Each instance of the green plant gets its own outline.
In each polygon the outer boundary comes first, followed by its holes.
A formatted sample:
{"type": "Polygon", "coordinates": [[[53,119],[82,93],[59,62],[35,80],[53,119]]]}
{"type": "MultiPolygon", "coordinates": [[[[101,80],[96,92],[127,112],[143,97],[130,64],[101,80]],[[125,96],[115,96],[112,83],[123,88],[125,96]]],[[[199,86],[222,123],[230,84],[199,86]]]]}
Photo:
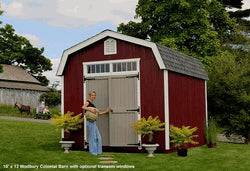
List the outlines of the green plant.
{"type": "Polygon", "coordinates": [[[206,141],[208,145],[211,144],[215,144],[217,140],[217,126],[215,120],[211,118],[211,119],[208,120],[208,125],[206,125],[205,129],[205,133],[206,141]]]}
{"type": "Polygon", "coordinates": [[[132,126],[133,129],[136,129],[137,134],[141,134],[144,137],[146,134],[148,137],[149,142],[152,142],[153,138],[153,136],[154,132],[159,131],[165,130],[163,129],[165,128],[160,128],[165,125],[165,123],[160,121],[159,117],[157,115],[154,119],[152,116],[149,116],[148,119],[142,118],[136,122],[132,126]]]}
{"type": "Polygon", "coordinates": [[[70,133],[70,130],[76,130],[80,128],[82,128],[83,118],[81,118],[82,114],[81,113],[75,116],[73,116],[74,114],[73,112],[69,112],[69,110],[66,114],[59,116],[55,115],[50,119],[54,122],[51,123],[56,125],[56,129],[59,130],[64,129],[65,132],[70,133]]]}
{"type": "Polygon", "coordinates": [[[195,141],[192,139],[199,136],[197,135],[193,135],[194,132],[197,131],[198,128],[196,127],[190,128],[190,126],[182,126],[182,128],[176,127],[172,125],[170,125],[170,133],[171,141],[169,142],[173,143],[176,148],[180,148],[185,147],[188,143],[193,144],[197,144],[199,143],[195,141]]]}
{"type": "MultiPolygon", "coordinates": [[[[37,169],[42,171],[63,170],[61,171],[70,170],[81,170],[80,166],[90,165],[95,166],[100,160],[100,156],[90,155],[88,151],[76,150],[70,152],[70,155],[65,155],[58,143],[62,135],[58,132],[54,131],[56,125],[45,123],[33,122],[17,121],[4,119],[0,119],[1,130],[0,135],[1,139],[0,144],[0,170],[7,171],[7,170],[12,171],[16,170],[19,171],[38,170],[36,169],[14,169],[8,169],[4,168],[4,165],[14,166],[17,165],[56,165],[58,166],[63,164],[67,166],[78,165],[79,169],[72,169],[68,168],[62,169],[37,169]]],[[[232,143],[226,143],[218,142],[218,148],[210,150],[204,146],[189,149],[190,156],[184,159],[177,158],[175,153],[171,153],[167,154],[163,153],[156,153],[154,158],[150,158],[144,157],[148,154],[134,153],[127,153],[126,151],[118,152],[103,152],[104,155],[113,155],[115,160],[119,162],[113,165],[121,165],[134,166],[134,169],[125,169],[126,170],[131,170],[135,171],[148,170],[162,171],[169,170],[180,170],[184,171],[191,170],[247,170],[249,167],[249,159],[250,149],[247,145],[232,143]],[[168,169],[165,168],[167,164],[168,169]]],[[[98,171],[103,170],[98,168],[89,169],[87,170],[98,171]]],[[[116,169],[119,170],[125,170],[123,169],[116,169]]]]}

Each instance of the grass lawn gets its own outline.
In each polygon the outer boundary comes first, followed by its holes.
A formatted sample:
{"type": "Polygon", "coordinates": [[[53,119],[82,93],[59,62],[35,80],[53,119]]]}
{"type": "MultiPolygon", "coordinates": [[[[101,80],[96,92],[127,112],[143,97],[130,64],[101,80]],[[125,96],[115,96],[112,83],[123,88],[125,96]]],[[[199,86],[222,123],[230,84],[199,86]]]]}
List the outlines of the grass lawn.
{"type": "MultiPolygon", "coordinates": [[[[0,104],[0,116],[12,116],[16,117],[29,118],[33,118],[35,114],[35,108],[31,109],[31,114],[27,114],[26,112],[23,112],[21,116],[19,109],[18,111],[18,108],[14,107],[14,105],[10,105],[0,104]]],[[[53,116],[55,113],[55,115],[59,115],[60,111],[60,109],[56,107],[52,107],[54,108],[49,108],[49,109],[53,116]]]]}
{"type": "MultiPolygon", "coordinates": [[[[34,169],[4,169],[4,165],[18,165],[20,168],[20,165],[58,165],[77,165],[77,167],[85,165],[91,166],[100,165],[105,165],[103,164],[99,164],[99,156],[91,156],[85,151],[72,151],[68,154],[64,154],[64,152],[61,148],[58,142],[60,141],[60,132],[56,132],[54,125],[44,123],[40,123],[19,121],[15,121],[0,119],[0,170],[36,170],[34,169]]],[[[124,169],[127,170],[193,170],[250,170],[250,146],[242,144],[222,143],[218,143],[217,148],[209,149],[205,146],[189,149],[187,157],[178,157],[176,153],[166,154],[155,154],[155,158],[148,158],[146,153],[110,153],[104,152],[104,154],[112,154],[117,162],[119,163],[106,165],[104,166],[127,165],[135,166],[135,169],[124,169]]],[[[58,170],[83,170],[81,169],[55,169],[58,170]]],[[[41,170],[53,170],[51,169],[38,169],[41,170]]],[[[90,170],[100,170],[98,169],[87,169],[90,170]]],[[[108,169],[111,170],[118,170],[117,169],[108,169]]]]}

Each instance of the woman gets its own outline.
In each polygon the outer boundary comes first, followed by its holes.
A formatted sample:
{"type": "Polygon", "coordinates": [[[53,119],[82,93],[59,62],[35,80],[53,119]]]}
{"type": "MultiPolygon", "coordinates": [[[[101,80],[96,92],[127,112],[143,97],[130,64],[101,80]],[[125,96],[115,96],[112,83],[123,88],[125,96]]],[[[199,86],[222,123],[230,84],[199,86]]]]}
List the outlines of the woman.
{"type": "MultiPolygon", "coordinates": [[[[96,121],[92,122],[91,122],[87,120],[86,122],[89,130],[89,150],[90,154],[94,155],[101,154],[102,152],[102,143],[100,134],[98,129],[96,125],[96,121]]],[[[93,104],[95,99],[96,99],[96,93],[95,91],[91,91],[89,94],[89,99],[86,101],[82,107],[83,110],[93,112],[91,113],[96,113],[95,105],[93,104]],[[92,108],[89,108],[90,107],[92,108]]],[[[100,116],[101,115],[108,113],[110,110],[108,107],[106,111],[99,112],[100,116]]]]}

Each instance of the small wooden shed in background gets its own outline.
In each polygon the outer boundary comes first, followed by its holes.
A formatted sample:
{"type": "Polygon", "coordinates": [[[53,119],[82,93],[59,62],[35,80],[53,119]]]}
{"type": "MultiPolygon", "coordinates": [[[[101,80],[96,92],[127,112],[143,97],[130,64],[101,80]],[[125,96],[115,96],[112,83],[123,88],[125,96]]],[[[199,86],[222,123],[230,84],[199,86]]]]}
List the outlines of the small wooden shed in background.
{"type": "MultiPolygon", "coordinates": [[[[118,33],[108,30],[106,30],[64,51],[61,60],[57,73],[57,75],[62,77],[62,112],[72,111],[77,114],[82,112],[81,106],[88,98],[88,92],[94,89],[97,93],[95,104],[99,109],[104,110],[108,107],[114,110],[109,114],[98,118],[97,124],[101,134],[104,148],[108,150],[141,150],[141,145],[144,141],[140,135],[136,135],[134,130],[131,129],[131,124],[142,117],[155,116],[159,116],[161,121],[166,122],[165,131],[157,132],[155,136],[155,141],[160,144],[159,150],[166,152],[170,150],[169,125],[172,124],[176,126],[198,126],[198,131],[196,132],[199,136],[198,140],[200,146],[205,143],[203,127],[206,121],[207,113],[206,88],[206,81],[208,77],[201,62],[197,59],[191,57],[164,46],[118,33]]],[[[83,129],[70,135],[76,142],[74,147],[80,149],[87,149],[88,135],[85,122],[83,129]]]]}
{"type": "Polygon", "coordinates": [[[25,70],[18,66],[15,66],[2,64],[3,68],[3,73],[0,73],[0,104],[4,104],[13,105],[14,107],[15,102],[18,102],[24,105],[28,105],[34,108],[38,106],[39,104],[39,98],[41,94],[48,91],[48,87],[42,86],[40,82],[32,76],[25,71],[25,70]]]}

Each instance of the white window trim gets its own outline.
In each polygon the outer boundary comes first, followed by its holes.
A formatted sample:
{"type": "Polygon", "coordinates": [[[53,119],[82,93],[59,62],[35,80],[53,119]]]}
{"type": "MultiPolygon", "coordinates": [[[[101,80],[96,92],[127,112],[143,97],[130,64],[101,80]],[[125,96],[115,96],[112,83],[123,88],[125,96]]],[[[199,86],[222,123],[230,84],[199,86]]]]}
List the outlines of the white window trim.
{"type": "Polygon", "coordinates": [[[99,61],[85,62],[81,63],[83,64],[84,77],[89,77],[106,76],[113,76],[130,75],[136,75],[138,74],[140,69],[139,67],[140,63],[139,64],[140,58],[132,58],[134,59],[130,59],[114,60],[99,61]],[[124,62],[136,62],[137,68],[137,70],[133,71],[114,72],[113,71],[113,63],[121,63],[124,62]],[[87,70],[87,66],[90,65],[95,65],[98,64],[110,64],[110,72],[98,73],[88,73],[87,70]]]}
{"type": "MultiPolygon", "coordinates": [[[[139,77],[140,78],[140,63],[140,58],[135,58],[131,59],[115,60],[98,61],[94,62],[83,62],[83,72],[84,70],[83,76],[86,77],[90,77],[109,76],[126,75],[130,75],[139,74],[139,77]],[[113,63],[126,62],[134,62],[135,60],[137,67],[137,71],[131,72],[122,72],[118,74],[114,72],[112,74],[111,72],[107,73],[88,74],[87,71],[87,67],[88,65],[101,64],[105,64],[110,63],[111,65],[109,66],[112,67],[112,66],[113,63]]],[[[140,80],[141,79],[138,79],[137,82],[137,104],[140,109],[141,107],[141,99],[140,84],[140,80]]],[[[84,116],[84,147],[85,149],[89,146],[85,144],[85,143],[87,139],[87,132],[86,119],[84,116]]],[[[84,102],[87,100],[86,89],[86,82],[84,81],[83,86],[84,91],[83,89],[84,96],[83,94],[84,102]]],[[[138,134],[138,143],[140,143],[140,145],[138,147],[139,150],[142,150],[142,139],[141,134],[138,134]]],[[[140,120],[141,118],[141,108],[139,113],[138,111],[137,119],[140,120]]],[[[109,70],[112,71],[112,68],[109,70]]]]}

